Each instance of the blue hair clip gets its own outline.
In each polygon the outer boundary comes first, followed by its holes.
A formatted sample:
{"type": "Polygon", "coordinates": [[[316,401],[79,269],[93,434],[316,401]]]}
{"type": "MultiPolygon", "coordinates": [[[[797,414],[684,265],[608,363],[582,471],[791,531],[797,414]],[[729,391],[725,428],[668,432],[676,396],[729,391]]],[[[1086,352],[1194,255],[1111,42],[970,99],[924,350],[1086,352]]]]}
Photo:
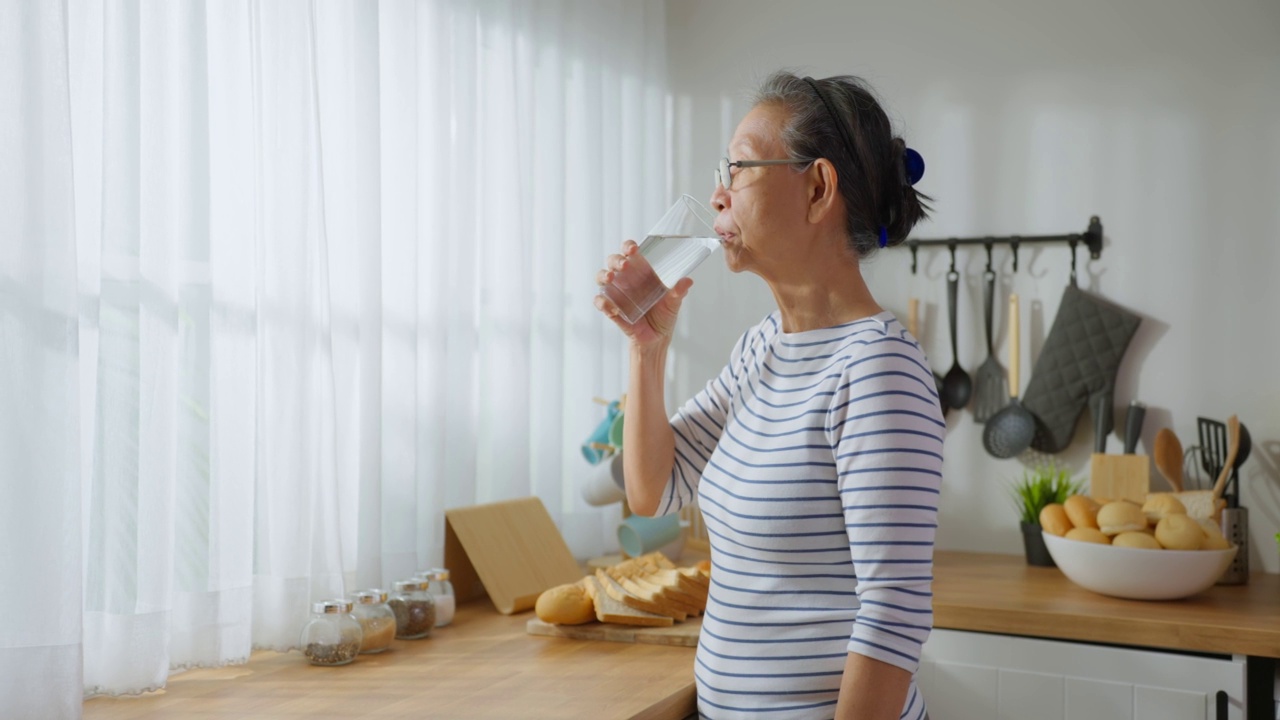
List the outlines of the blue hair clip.
{"type": "Polygon", "coordinates": [[[925,163],[921,155],[913,149],[908,147],[904,151],[903,161],[907,181],[909,185],[915,185],[923,177],[925,170],[925,163]]]}
{"type": "Polygon", "coordinates": [[[888,246],[888,235],[886,226],[881,226],[879,229],[879,247],[883,249],[888,246]]]}

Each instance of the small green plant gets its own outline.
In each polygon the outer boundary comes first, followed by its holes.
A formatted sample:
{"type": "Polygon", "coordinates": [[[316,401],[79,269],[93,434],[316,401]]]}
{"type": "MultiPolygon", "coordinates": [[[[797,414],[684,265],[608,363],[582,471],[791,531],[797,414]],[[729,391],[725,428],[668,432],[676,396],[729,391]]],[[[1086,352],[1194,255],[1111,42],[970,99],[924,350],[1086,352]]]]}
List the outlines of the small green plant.
{"type": "Polygon", "coordinates": [[[1013,484],[1011,493],[1014,504],[1020,514],[1022,522],[1038,525],[1040,512],[1047,505],[1054,503],[1063,503],[1068,497],[1081,491],[1084,482],[1077,483],[1071,482],[1069,469],[1059,467],[1055,462],[1051,461],[1031,468],[1025,468],[1022,477],[1013,484]]]}

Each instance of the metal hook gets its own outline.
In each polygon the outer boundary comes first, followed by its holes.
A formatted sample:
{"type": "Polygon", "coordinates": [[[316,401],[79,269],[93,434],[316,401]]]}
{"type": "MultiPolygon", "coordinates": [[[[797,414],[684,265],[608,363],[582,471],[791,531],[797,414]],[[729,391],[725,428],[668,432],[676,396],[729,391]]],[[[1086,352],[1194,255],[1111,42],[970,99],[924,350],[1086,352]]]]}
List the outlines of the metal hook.
{"type": "Polygon", "coordinates": [[[992,260],[992,255],[993,243],[989,238],[984,244],[987,258],[987,262],[985,270],[986,273],[993,273],[992,260]]]}
{"type": "Polygon", "coordinates": [[[1077,287],[1076,252],[1078,242],[1076,238],[1072,237],[1069,242],[1071,253],[1070,280],[1072,286],[1077,287]]]}
{"type": "Polygon", "coordinates": [[[1018,254],[1020,242],[1020,236],[1012,236],[1010,242],[1012,253],[1012,269],[1015,274],[1018,270],[1018,254]]]}
{"type": "Polygon", "coordinates": [[[950,252],[950,268],[949,273],[956,273],[956,252],[957,242],[953,239],[948,242],[948,248],[950,252]]]}
{"type": "Polygon", "coordinates": [[[917,259],[918,241],[912,240],[907,243],[911,253],[911,272],[913,276],[917,274],[917,259]]]}

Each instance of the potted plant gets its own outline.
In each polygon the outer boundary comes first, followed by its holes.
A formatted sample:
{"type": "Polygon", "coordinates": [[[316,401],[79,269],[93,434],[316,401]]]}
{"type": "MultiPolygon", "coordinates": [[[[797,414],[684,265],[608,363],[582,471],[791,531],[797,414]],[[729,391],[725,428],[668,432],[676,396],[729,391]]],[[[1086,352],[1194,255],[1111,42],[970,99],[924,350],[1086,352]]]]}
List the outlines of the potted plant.
{"type": "Polygon", "coordinates": [[[1015,506],[1019,512],[1025,552],[1028,564],[1038,566],[1055,567],[1054,563],[1045,545],[1039,520],[1041,510],[1046,506],[1053,503],[1063,504],[1068,497],[1081,491],[1084,483],[1072,483],[1069,471],[1050,461],[1023,470],[1022,477],[1013,484],[1011,493],[1015,506]]]}

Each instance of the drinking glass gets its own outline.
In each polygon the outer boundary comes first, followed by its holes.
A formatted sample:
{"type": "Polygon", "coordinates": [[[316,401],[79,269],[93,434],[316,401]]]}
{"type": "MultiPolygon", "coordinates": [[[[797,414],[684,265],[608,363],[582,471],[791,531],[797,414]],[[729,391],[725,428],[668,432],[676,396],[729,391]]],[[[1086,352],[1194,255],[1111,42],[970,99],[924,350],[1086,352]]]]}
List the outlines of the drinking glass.
{"type": "Polygon", "coordinates": [[[637,322],[682,278],[687,276],[721,244],[714,230],[714,216],[704,204],[687,194],[681,196],[650,231],[639,245],[639,253],[628,258],[625,266],[614,273],[612,281],[602,287],[600,292],[616,305],[622,318],[632,324],[637,322]]]}

